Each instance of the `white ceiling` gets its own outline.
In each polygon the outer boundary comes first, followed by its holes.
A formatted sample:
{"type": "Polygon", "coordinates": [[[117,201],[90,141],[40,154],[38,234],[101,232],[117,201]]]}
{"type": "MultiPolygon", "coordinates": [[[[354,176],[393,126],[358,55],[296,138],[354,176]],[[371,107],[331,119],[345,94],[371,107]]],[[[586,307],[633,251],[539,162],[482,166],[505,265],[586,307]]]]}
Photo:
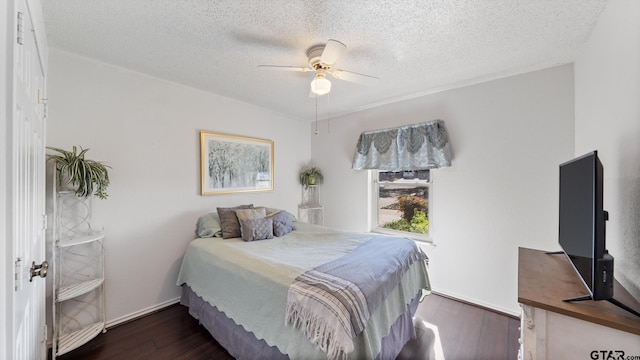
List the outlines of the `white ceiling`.
{"type": "MultiPolygon", "coordinates": [[[[605,0],[253,0],[42,0],[48,40],[50,46],[150,75],[251,103],[297,118],[311,120],[315,118],[315,100],[309,97],[309,85],[314,73],[281,72],[258,70],[258,64],[307,66],[306,49],[335,38],[348,46],[333,67],[380,77],[379,84],[369,87],[329,78],[334,83],[329,100],[330,116],[352,112],[390,102],[465,85],[572,62],[590,33],[606,4],[605,0]]],[[[327,97],[318,99],[320,112],[326,117],[327,97]]]]}

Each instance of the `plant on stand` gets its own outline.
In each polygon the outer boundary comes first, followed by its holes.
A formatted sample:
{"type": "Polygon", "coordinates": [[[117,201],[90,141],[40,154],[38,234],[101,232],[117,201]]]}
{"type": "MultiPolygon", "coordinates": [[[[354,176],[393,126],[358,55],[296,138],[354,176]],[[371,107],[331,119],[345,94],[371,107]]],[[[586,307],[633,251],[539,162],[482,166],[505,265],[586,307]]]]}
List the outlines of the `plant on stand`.
{"type": "Polygon", "coordinates": [[[300,172],[300,183],[305,187],[312,185],[321,184],[323,180],[323,176],[320,170],[316,167],[307,168],[300,172]]]}
{"type": "Polygon", "coordinates": [[[55,161],[56,170],[58,174],[59,187],[67,187],[74,191],[76,195],[81,198],[87,198],[93,195],[101,199],[106,199],[108,195],[106,190],[110,182],[107,168],[111,167],[98,161],[86,159],[85,155],[88,150],[80,147],[80,153],[75,145],[71,151],[52,147],[47,147],[58,154],[47,154],[47,159],[55,161]]]}
{"type": "Polygon", "coordinates": [[[48,147],[47,161],[53,161],[56,171],[54,178],[57,183],[52,186],[56,193],[52,197],[53,220],[51,250],[53,261],[53,283],[52,293],[56,295],[53,301],[52,321],[53,325],[52,350],[53,358],[66,353],[91,340],[101,331],[105,332],[105,291],[104,286],[105,272],[104,229],[94,230],[92,223],[92,205],[93,195],[104,200],[108,196],[106,191],[110,183],[108,171],[110,166],[98,161],[86,159],[85,155],[89,149],[73,146],[71,151],[53,147],[48,147]]]}

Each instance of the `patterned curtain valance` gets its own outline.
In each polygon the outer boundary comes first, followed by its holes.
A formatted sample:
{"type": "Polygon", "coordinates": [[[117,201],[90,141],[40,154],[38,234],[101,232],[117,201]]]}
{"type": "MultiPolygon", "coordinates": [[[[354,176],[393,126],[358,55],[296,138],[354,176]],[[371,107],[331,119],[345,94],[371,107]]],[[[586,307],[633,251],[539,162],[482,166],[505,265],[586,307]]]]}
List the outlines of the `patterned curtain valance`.
{"type": "Polygon", "coordinates": [[[363,132],[359,137],[353,161],[352,168],[356,170],[375,169],[387,171],[420,170],[451,166],[451,154],[447,130],[443,120],[434,120],[429,122],[387,129],[363,132]]]}

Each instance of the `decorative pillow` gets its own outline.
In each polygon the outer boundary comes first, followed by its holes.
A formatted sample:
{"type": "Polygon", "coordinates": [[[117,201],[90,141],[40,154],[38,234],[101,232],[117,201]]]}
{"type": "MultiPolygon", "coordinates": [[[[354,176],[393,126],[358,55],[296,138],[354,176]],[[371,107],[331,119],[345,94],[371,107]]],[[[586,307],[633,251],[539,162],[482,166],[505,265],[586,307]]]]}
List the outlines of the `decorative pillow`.
{"type": "Polygon", "coordinates": [[[195,235],[201,238],[212,237],[222,237],[222,231],[219,217],[217,213],[209,213],[198,218],[196,225],[195,235]]]}
{"type": "Polygon", "coordinates": [[[273,208],[266,207],[262,206],[256,206],[255,209],[264,209],[266,214],[266,216],[270,216],[280,211],[282,211],[281,210],[273,208]]]}
{"type": "Polygon", "coordinates": [[[242,205],[230,208],[222,208],[218,207],[217,212],[219,216],[222,232],[222,238],[224,239],[240,237],[241,235],[239,222],[235,212],[235,210],[242,209],[249,209],[253,208],[253,203],[248,205],[242,205]]]}
{"type": "MultiPolygon", "coordinates": [[[[265,208],[267,216],[271,216],[278,212],[283,211],[285,210],[261,206],[258,206],[254,208],[265,208]]],[[[288,215],[290,218],[292,222],[296,222],[297,220],[296,216],[290,213],[285,211],[288,215]]]]}
{"type": "Polygon", "coordinates": [[[251,241],[269,239],[273,239],[273,223],[272,218],[262,217],[263,218],[244,219],[240,220],[241,228],[241,236],[244,241],[251,241]]]}
{"type": "Polygon", "coordinates": [[[293,222],[289,213],[285,211],[280,211],[268,217],[273,220],[273,232],[275,236],[279,237],[285,235],[291,231],[295,230],[295,226],[293,222]]]}
{"type": "Polygon", "coordinates": [[[239,222],[243,220],[250,219],[263,218],[267,215],[266,214],[265,208],[259,207],[259,208],[235,210],[235,212],[239,222]]]}
{"type": "Polygon", "coordinates": [[[288,217],[289,217],[292,222],[297,222],[297,219],[295,215],[289,212],[286,212],[288,217]]]}

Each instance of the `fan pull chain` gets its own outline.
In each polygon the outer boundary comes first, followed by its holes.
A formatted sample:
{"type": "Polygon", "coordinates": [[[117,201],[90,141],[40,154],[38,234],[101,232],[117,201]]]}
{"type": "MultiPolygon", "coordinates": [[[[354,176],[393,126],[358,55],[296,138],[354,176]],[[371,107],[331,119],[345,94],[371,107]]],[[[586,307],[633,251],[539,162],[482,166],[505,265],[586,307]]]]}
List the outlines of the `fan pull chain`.
{"type": "Polygon", "coordinates": [[[330,133],[330,94],[331,93],[327,94],[327,133],[330,133]]]}
{"type": "Polygon", "coordinates": [[[318,135],[319,131],[318,133],[318,97],[316,94],[315,99],[315,135],[318,135]]]}

